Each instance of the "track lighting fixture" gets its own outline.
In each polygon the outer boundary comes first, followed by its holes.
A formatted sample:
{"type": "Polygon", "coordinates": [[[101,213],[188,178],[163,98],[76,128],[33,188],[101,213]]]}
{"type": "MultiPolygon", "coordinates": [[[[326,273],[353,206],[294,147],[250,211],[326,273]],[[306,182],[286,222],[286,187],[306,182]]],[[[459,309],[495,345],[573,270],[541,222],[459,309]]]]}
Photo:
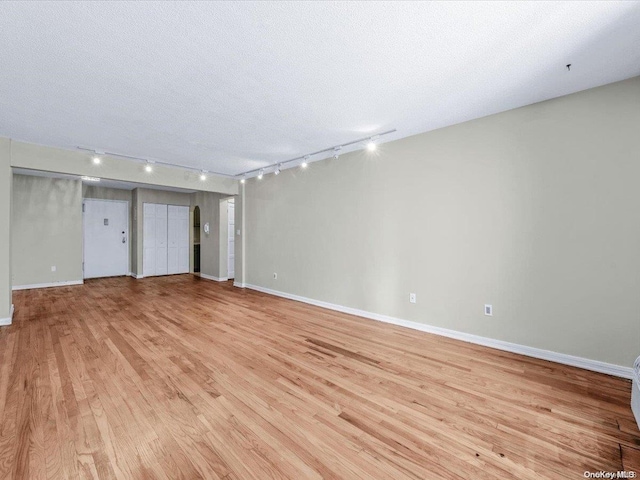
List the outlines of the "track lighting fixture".
{"type": "MultiPolygon", "coordinates": [[[[365,141],[367,151],[375,151],[377,148],[377,139],[382,136],[397,132],[393,129],[370,136],[358,139],[312,152],[303,156],[299,156],[274,164],[258,169],[243,172],[236,175],[231,175],[220,172],[213,172],[212,175],[235,179],[240,179],[240,184],[245,184],[247,178],[252,178],[256,175],[258,179],[264,178],[265,168],[268,172],[273,171],[276,176],[280,173],[283,167],[299,165],[304,169],[308,167],[311,157],[322,154],[326,155],[331,154],[332,159],[338,159],[343,148],[361,148],[365,141]]],[[[152,160],[114,152],[108,152],[86,147],[77,146],[78,149],[87,152],[91,161],[94,165],[98,165],[102,163],[102,157],[108,155],[111,157],[119,157],[132,160],[139,162],[145,162],[144,169],[149,174],[155,170],[153,166],[156,162],[164,167],[178,168],[190,172],[197,172],[201,181],[206,181],[208,177],[208,171],[182,165],[173,164],[168,162],[152,160]]],[[[189,174],[184,178],[193,178],[189,174]]]]}
{"type": "Polygon", "coordinates": [[[237,179],[238,175],[231,175],[220,172],[213,172],[192,167],[156,160],[144,158],[112,152],[108,152],[101,150],[79,146],[75,148],[88,152],[90,156],[86,159],[95,165],[101,164],[105,156],[127,159],[143,163],[144,169],[147,173],[151,173],[156,163],[164,166],[178,169],[189,172],[197,173],[199,178],[201,178],[202,174],[206,174],[208,179],[209,174],[227,178],[237,179]]]}

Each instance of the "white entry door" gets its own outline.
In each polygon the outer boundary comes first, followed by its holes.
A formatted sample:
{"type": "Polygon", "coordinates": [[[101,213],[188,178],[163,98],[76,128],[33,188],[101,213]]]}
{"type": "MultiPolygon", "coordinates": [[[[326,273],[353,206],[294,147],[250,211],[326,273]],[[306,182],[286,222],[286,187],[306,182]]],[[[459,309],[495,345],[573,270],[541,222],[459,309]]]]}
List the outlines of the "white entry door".
{"type": "Polygon", "coordinates": [[[167,205],[147,203],[143,203],[143,276],[166,275],[168,272],[168,263],[167,242],[168,238],[167,205]]]}
{"type": "Polygon", "coordinates": [[[233,199],[228,201],[228,278],[233,279],[235,275],[234,268],[235,270],[235,214],[234,216],[235,208],[235,204],[233,199]]]}
{"type": "Polygon", "coordinates": [[[94,278],[127,275],[129,270],[129,202],[84,199],[83,204],[84,270],[84,278],[94,278]]]}
{"type": "Polygon", "coordinates": [[[168,273],[172,274],[189,273],[189,207],[185,206],[178,206],[168,205],[168,273]]]}

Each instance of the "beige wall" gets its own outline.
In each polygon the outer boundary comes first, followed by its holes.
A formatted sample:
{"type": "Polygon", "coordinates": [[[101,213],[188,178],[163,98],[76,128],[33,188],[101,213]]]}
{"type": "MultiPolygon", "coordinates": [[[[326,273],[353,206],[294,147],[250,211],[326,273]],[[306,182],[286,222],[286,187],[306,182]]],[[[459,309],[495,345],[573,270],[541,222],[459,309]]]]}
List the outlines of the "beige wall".
{"type": "Polygon", "coordinates": [[[133,242],[134,230],[133,211],[134,207],[132,190],[119,189],[104,187],[93,185],[83,184],[82,188],[83,194],[83,199],[92,199],[107,200],[124,201],[128,202],[129,208],[129,272],[134,272],[134,244],[133,242]]]}
{"type": "Polygon", "coordinates": [[[196,190],[219,192],[232,195],[238,193],[238,182],[233,179],[209,175],[206,181],[201,181],[198,173],[164,166],[156,164],[151,174],[144,171],[144,163],[116,157],[102,156],[102,164],[94,165],[91,160],[93,154],[76,150],[68,150],[12,141],[11,163],[12,167],[77,175],[95,176],[108,179],[196,190]]]}
{"type": "Polygon", "coordinates": [[[9,139],[0,138],[0,321],[7,322],[10,317],[12,301],[11,282],[11,233],[12,229],[11,220],[12,180],[12,173],[10,165],[10,153],[11,143],[9,139]]]}
{"type": "Polygon", "coordinates": [[[83,258],[82,231],[82,183],[78,180],[58,179],[20,175],[13,175],[12,249],[11,253],[13,286],[17,286],[74,281],[83,280],[82,265],[83,258]],[[54,265],[57,271],[52,271],[54,265]]]}
{"type": "Polygon", "coordinates": [[[640,187],[640,77],[381,145],[377,153],[356,152],[313,164],[307,170],[285,170],[281,175],[249,180],[246,186],[246,283],[398,318],[628,367],[640,352],[640,187]],[[493,317],[482,314],[485,302],[494,306],[493,317]],[[408,302],[410,292],[417,293],[417,305],[408,302]]]}

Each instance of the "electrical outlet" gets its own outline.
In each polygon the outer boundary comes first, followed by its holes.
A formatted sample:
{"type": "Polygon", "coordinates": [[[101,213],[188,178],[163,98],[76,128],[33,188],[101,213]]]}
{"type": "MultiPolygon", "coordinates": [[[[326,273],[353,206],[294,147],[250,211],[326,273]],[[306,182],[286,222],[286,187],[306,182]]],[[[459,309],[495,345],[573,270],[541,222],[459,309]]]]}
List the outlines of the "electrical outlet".
{"type": "Polygon", "coordinates": [[[273,279],[277,279],[277,273],[273,273],[273,279]]]}
{"type": "Polygon", "coordinates": [[[409,298],[410,303],[416,303],[416,294],[414,293],[410,293],[409,298]]]}
{"type": "Polygon", "coordinates": [[[51,272],[56,272],[57,268],[56,266],[51,266],[51,272]]]}
{"type": "Polygon", "coordinates": [[[492,305],[486,304],[484,306],[484,314],[487,316],[492,316],[492,305]]]}

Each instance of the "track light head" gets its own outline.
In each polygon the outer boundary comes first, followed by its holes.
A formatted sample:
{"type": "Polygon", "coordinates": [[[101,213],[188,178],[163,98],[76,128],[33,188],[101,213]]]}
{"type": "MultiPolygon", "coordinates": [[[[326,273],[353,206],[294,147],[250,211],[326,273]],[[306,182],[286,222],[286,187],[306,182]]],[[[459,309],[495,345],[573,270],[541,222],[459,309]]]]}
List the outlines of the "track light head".
{"type": "Polygon", "coordinates": [[[245,184],[246,181],[245,178],[242,178],[240,181],[241,184],[245,184]]]}
{"type": "Polygon", "coordinates": [[[306,169],[308,167],[308,163],[305,161],[304,160],[301,164],[301,168],[306,169]]]}
{"type": "Polygon", "coordinates": [[[278,164],[275,169],[274,172],[275,175],[279,175],[279,174],[281,170],[281,164],[278,164]]]}
{"type": "Polygon", "coordinates": [[[375,151],[377,147],[375,142],[372,140],[370,140],[367,144],[366,146],[367,150],[371,152],[375,151]]]}
{"type": "Polygon", "coordinates": [[[101,163],[101,158],[98,156],[94,156],[92,159],[93,164],[98,165],[101,163]]]}
{"type": "Polygon", "coordinates": [[[147,164],[146,166],[145,164],[145,170],[147,173],[151,173],[153,170],[153,168],[151,164],[147,164]]]}
{"type": "Polygon", "coordinates": [[[200,175],[200,180],[202,181],[206,181],[207,177],[206,175],[207,171],[206,170],[202,170],[201,174],[200,175]]]}
{"type": "Polygon", "coordinates": [[[257,177],[260,181],[263,178],[264,174],[264,169],[261,169],[259,172],[259,173],[257,177]]]}

